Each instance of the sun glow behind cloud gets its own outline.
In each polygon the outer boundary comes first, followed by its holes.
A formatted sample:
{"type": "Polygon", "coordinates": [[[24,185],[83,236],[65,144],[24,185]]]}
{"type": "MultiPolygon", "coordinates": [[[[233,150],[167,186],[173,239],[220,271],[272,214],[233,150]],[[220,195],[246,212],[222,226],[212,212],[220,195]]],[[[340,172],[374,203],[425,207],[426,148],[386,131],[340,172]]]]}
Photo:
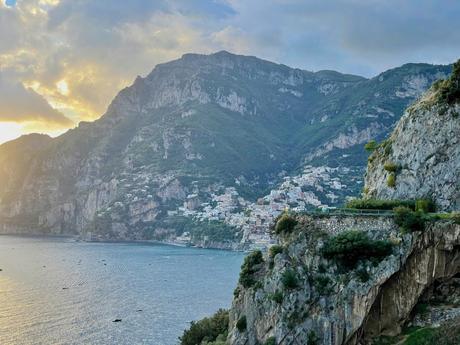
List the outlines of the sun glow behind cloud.
{"type": "Polygon", "coordinates": [[[0,122],[0,143],[8,141],[16,138],[22,134],[23,134],[23,130],[22,126],[18,123],[12,123],[0,122]]]}
{"type": "Polygon", "coordinates": [[[296,0],[282,1],[260,0],[132,0],[128,1],[116,0],[0,0],[0,132],[0,142],[30,131],[39,131],[54,134],[62,132],[83,120],[94,120],[103,114],[109,103],[120,89],[129,85],[137,75],[147,75],[156,64],[177,58],[188,52],[209,53],[224,49],[237,53],[253,55],[309,70],[330,69],[371,76],[380,71],[408,62],[451,63],[460,56],[460,36],[452,28],[458,21],[460,2],[450,1],[415,0],[407,1],[402,6],[398,0],[334,0],[326,3],[318,0],[296,0]],[[1,94],[9,84],[14,91],[9,91],[7,109],[1,94]],[[32,109],[41,109],[33,114],[32,109]]]}

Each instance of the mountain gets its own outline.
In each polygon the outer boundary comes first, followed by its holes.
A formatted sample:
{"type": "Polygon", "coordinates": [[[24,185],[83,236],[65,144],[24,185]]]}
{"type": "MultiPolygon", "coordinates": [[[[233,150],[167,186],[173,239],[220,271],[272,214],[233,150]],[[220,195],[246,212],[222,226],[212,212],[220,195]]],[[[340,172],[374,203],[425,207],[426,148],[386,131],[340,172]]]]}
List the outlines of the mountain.
{"type": "Polygon", "coordinates": [[[389,138],[378,146],[374,152],[369,158],[368,171],[366,177],[366,197],[371,198],[414,199],[423,198],[430,199],[435,202],[439,210],[448,211],[460,209],[460,153],[459,146],[460,123],[459,119],[460,113],[460,63],[456,63],[456,70],[448,80],[437,82],[423,97],[420,101],[408,108],[389,138]]]}
{"type": "Polygon", "coordinates": [[[214,246],[225,243],[266,241],[266,225],[287,206],[296,209],[339,204],[362,188],[362,173],[367,158],[360,145],[373,138],[380,139],[387,135],[408,105],[436,80],[447,75],[452,67],[423,64],[408,64],[385,72],[371,79],[329,71],[309,72],[251,57],[234,55],[224,51],[209,55],[187,54],[180,59],[159,65],[145,78],[138,77],[132,85],[120,91],[101,118],[93,123],[81,122],[78,127],[54,139],[44,138],[36,145],[31,145],[32,137],[25,137],[0,146],[1,175],[0,198],[0,228],[4,232],[26,232],[80,234],[91,238],[176,240],[214,246]]]}
{"type": "Polygon", "coordinates": [[[367,203],[366,210],[343,208],[340,212],[320,213],[300,213],[286,212],[278,218],[272,229],[277,243],[264,254],[259,250],[250,252],[243,262],[232,305],[229,312],[221,311],[210,318],[193,323],[181,338],[181,345],[209,344],[252,345],[294,344],[311,345],[404,345],[417,344],[432,345],[439,344],[452,345],[460,343],[460,219],[458,199],[460,180],[458,169],[460,149],[458,145],[460,92],[460,59],[454,66],[453,74],[447,79],[436,82],[428,92],[407,110],[388,139],[378,146],[370,157],[366,175],[366,196],[381,199],[372,201],[364,199],[354,204],[367,203]],[[435,213],[424,207],[429,204],[413,198],[431,198],[443,212],[435,213]],[[395,172],[395,186],[387,186],[388,176],[395,172]],[[382,213],[385,203],[390,206],[382,213]],[[391,209],[396,202],[400,207],[391,209]]]}

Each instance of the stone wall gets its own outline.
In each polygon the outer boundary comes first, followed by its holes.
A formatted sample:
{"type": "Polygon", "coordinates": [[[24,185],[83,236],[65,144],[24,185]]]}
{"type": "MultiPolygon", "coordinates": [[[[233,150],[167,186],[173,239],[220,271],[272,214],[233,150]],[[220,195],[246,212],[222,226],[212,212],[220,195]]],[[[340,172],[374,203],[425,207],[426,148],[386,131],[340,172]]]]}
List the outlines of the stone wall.
{"type": "Polygon", "coordinates": [[[387,232],[397,229],[392,217],[390,216],[366,215],[331,215],[326,217],[309,217],[311,222],[315,225],[315,227],[331,235],[335,235],[344,231],[351,230],[367,231],[371,232],[380,230],[387,232]]]}

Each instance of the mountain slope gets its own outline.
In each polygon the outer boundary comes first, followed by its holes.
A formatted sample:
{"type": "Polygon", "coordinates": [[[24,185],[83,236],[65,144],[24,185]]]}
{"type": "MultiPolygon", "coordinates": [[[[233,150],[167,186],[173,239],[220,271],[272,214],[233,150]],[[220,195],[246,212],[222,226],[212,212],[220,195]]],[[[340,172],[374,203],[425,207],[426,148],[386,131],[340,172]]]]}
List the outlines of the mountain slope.
{"type": "MultiPolygon", "coordinates": [[[[82,123],[76,128],[55,139],[33,155],[12,155],[9,144],[0,146],[0,159],[8,161],[3,171],[9,171],[0,187],[0,214],[3,231],[34,231],[60,233],[85,233],[108,238],[151,238],[172,240],[192,225],[192,219],[199,218],[208,222],[221,220],[248,233],[259,222],[266,223],[284,204],[268,198],[268,205],[272,211],[260,213],[258,220],[245,212],[257,198],[276,188],[289,175],[304,176],[306,167],[324,167],[329,174],[318,172],[319,186],[305,186],[303,193],[315,200],[305,206],[338,203],[361,188],[359,179],[367,158],[359,145],[368,140],[386,135],[406,106],[435,80],[447,74],[452,67],[410,63],[370,79],[330,71],[310,72],[291,68],[255,58],[221,52],[211,55],[185,54],[181,59],[159,65],[145,78],[138,77],[133,84],[119,93],[101,118],[93,123],[82,123]],[[25,176],[12,178],[15,164],[30,166],[25,176]],[[27,219],[27,225],[18,223],[16,219],[27,219]]],[[[235,241],[230,230],[225,227],[218,232],[229,242],[235,241]]],[[[201,237],[217,231],[213,224],[201,237]]]]}

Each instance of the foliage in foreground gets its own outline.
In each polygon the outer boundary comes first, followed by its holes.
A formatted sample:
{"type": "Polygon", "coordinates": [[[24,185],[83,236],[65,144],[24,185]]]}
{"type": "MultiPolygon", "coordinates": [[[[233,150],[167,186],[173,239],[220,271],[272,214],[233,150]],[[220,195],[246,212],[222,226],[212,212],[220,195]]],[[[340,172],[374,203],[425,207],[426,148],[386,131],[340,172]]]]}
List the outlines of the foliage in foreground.
{"type": "Polygon", "coordinates": [[[179,338],[180,342],[180,345],[199,345],[203,343],[207,343],[222,339],[226,339],[229,325],[229,314],[227,310],[219,309],[213,316],[197,321],[192,321],[190,328],[184,331],[183,335],[179,338]]]}
{"type": "Polygon", "coordinates": [[[350,268],[354,268],[359,261],[369,259],[380,261],[380,260],[392,253],[392,244],[388,241],[370,239],[367,233],[361,231],[351,230],[337,235],[329,239],[325,244],[323,250],[323,255],[327,258],[336,260],[344,266],[350,268]]]}

